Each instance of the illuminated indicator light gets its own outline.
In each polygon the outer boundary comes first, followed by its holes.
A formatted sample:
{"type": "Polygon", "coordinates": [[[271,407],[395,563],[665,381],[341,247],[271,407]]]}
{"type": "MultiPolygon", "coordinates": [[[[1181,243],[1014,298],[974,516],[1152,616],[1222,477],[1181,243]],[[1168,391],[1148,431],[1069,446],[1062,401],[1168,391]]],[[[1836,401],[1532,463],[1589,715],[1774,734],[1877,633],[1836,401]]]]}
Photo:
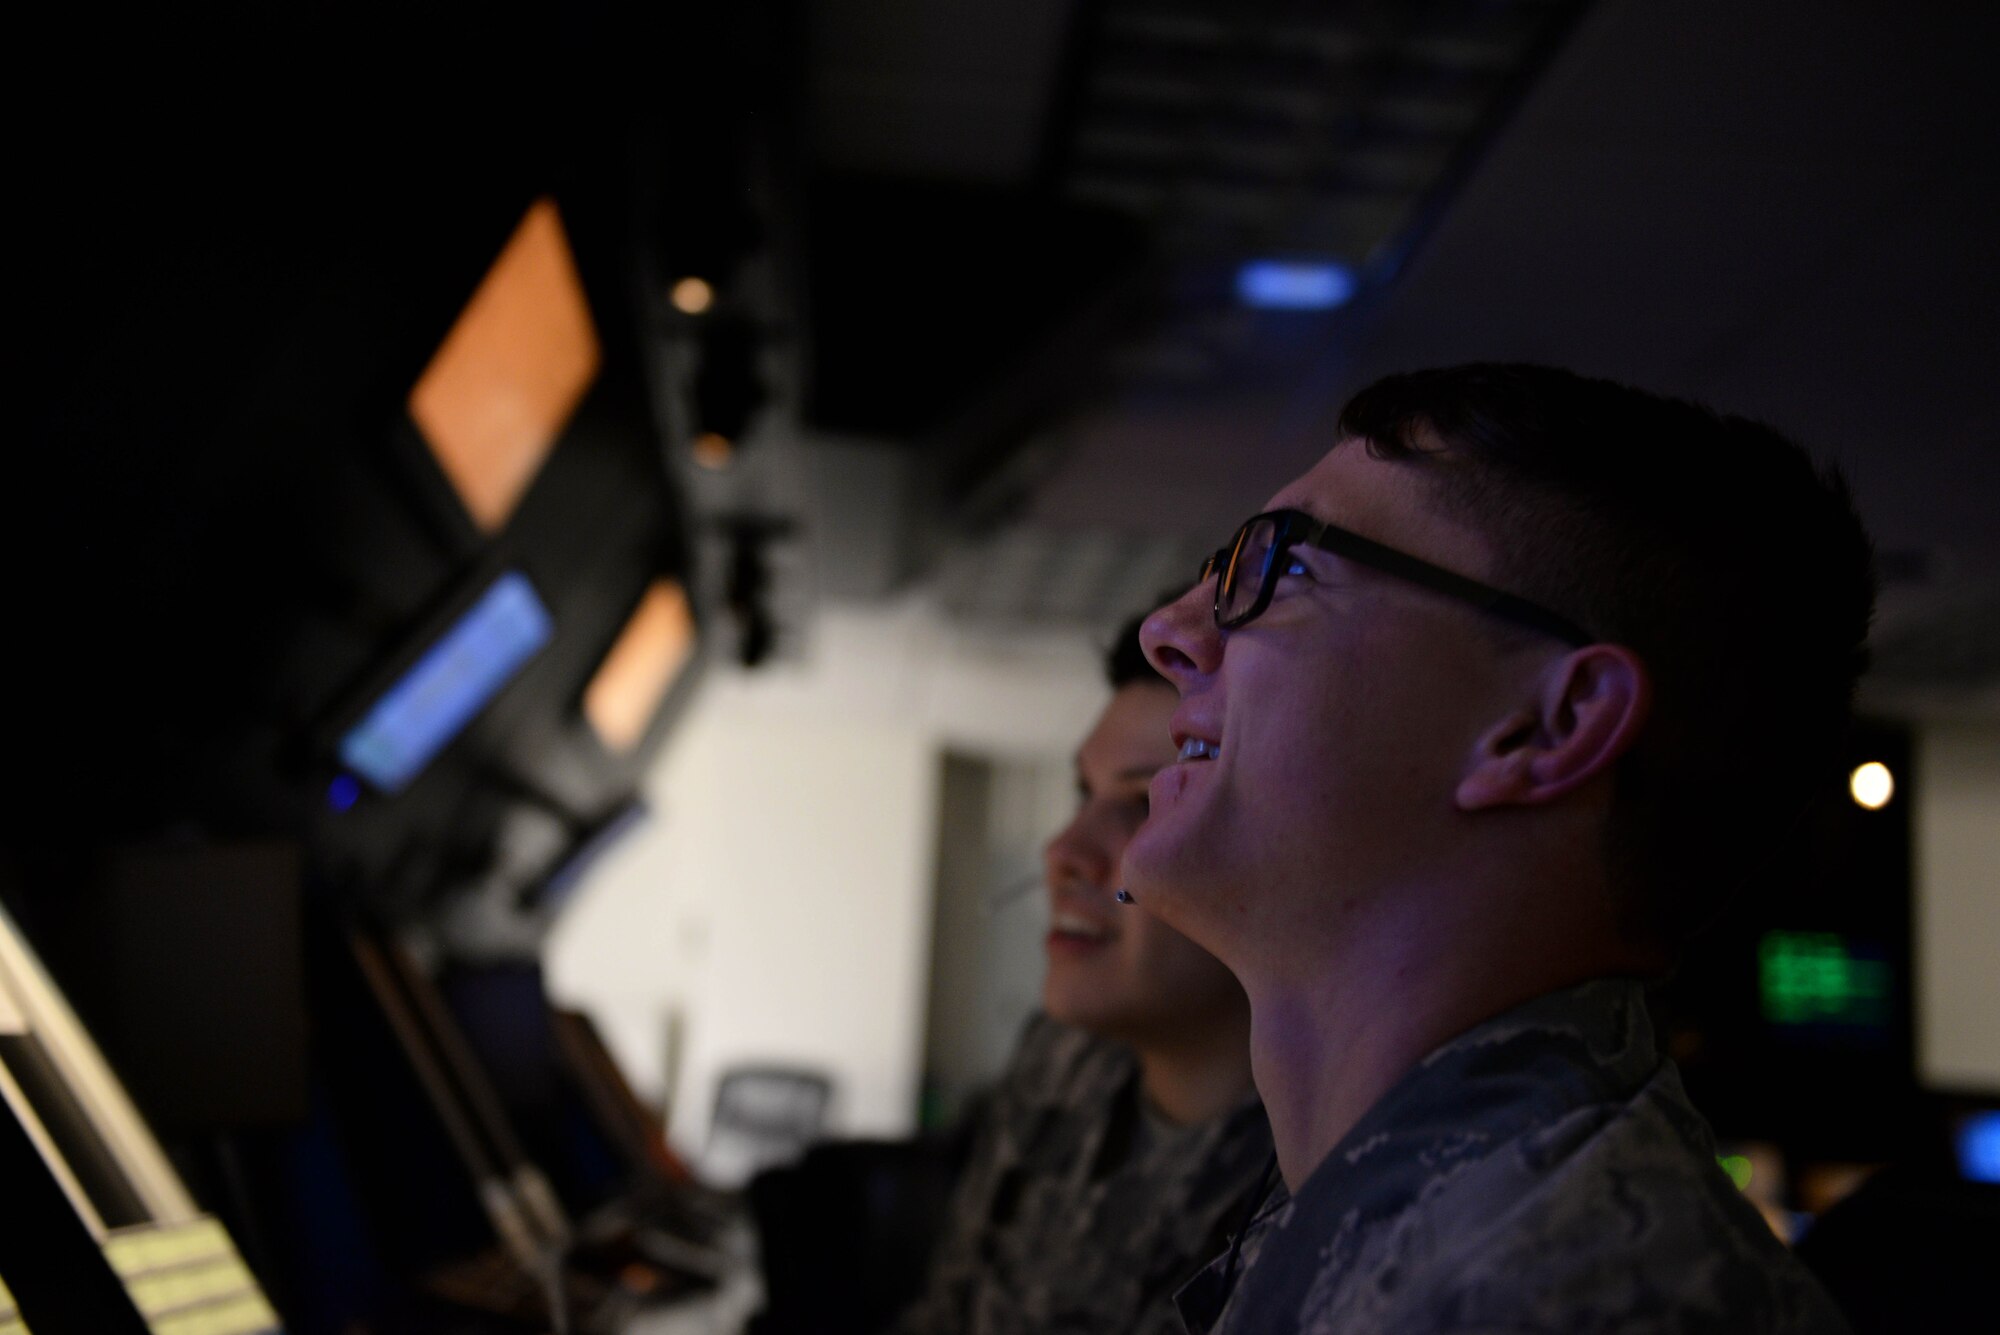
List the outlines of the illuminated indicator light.
{"type": "Polygon", "coordinates": [[[1288,261],[1262,260],[1245,263],[1237,273],[1236,294],[1242,305],[1258,309],[1306,311],[1335,309],[1351,301],[1359,284],[1353,269],[1335,261],[1288,261]]]}
{"type": "Polygon", "coordinates": [[[353,775],[343,774],[335,778],[330,785],[327,794],[328,805],[336,812],[344,812],[352,808],[359,799],[361,789],[358,781],[353,775]]]}
{"type": "Polygon", "coordinates": [[[1885,764],[1870,761],[1859,766],[1850,775],[1850,791],[1854,801],[1866,810],[1881,810],[1893,798],[1895,790],[1893,775],[1885,764]]]}
{"type": "Polygon", "coordinates": [[[650,1294],[659,1287],[661,1273],[644,1264],[632,1261],[619,1270],[618,1279],[619,1286],[628,1293],[639,1295],[650,1294]]]}
{"type": "Polygon", "coordinates": [[[1759,943],[1759,983],[1764,1019],[1786,1025],[1822,1023],[1873,1026],[1887,1022],[1891,975],[1888,961],[1858,953],[1840,936],[1830,933],[1770,932],[1759,943]]]}
{"type": "Polygon", "coordinates": [[[1961,1175],[1968,1180],[2000,1185],[2000,1111],[1984,1111],[1969,1115],[1959,1127],[1956,1136],[1956,1147],[1961,1175]]]}
{"type": "Polygon", "coordinates": [[[697,315],[705,313],[713,305],[714,293],[712,286],[702,278],[690,276],[678,280],[670,289],[669,300],[673,306],[684,314],[697,315]]]}
{"type": "Polygon", "coordinates": [[[1717,1163],[1739,1191],[1747,1190],[1753,1178],[1753,1166],[1751,1161],[1746,1155],[1717,1156],[1717,1163]]]}
{"type": "Polygon", "coordinates": [[[695,438],[690,448],[696,462],[703,467],[718,472],[730,465],[736,447],[729,438],[717,432],[704,432],[695,438]]]}

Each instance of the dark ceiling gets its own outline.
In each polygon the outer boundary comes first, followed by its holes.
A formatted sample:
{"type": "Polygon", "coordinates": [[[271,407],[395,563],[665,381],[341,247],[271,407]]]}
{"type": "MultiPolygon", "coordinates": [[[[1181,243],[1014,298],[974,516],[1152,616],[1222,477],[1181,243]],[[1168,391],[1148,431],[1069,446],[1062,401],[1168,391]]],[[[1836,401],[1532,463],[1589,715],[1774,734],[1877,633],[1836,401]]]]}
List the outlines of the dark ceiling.
{"type": "MultiPolygon", "coordinates": [[[[2000,16],[1989,3],[1686,0],[1293,0],[765,0],[701,25],[608,0],[562,8],[524,0],[497,7],[440,6],[419,45],[389,7],[306,5],[264,35],[215,22],[158,36],[79,20],[40,46],[62,72],[62,97],[22,97],[37,271],[30,383],[78,384],[135,420],[173,425],[176,451],[134,451],[129,486],[173,483],[200,500],[203,398],[231,367],[274,358],[266,325],[224,319],[208,273],[230,268],[234,309],[279,305],[312,286],[318,262],[296,238],[425,217],[516,141],[575,175],[546,126],[600,127],[607,162],[624,132],[682,165],[657,186],[661,254],[715,257],[715,278],[802,366],[789,392],[809,432],[896,445],[919,481],[842,520],[849,528],[889,532],[928,512],[951,522],[906,544],[953,612],[1108,623],[1150,595],[1325,448],[1330,412],[1381,370],[1475,358],[1550,360],[1765,417],[1843,463],[1890,560],[1882,659],[1913,682],[2000,683],[2000,279],[1990,240],[2000,208],[2000,16]],[[1330,314],[1255,314],[1232,306],[1227,277],[1242,258],[1326,252],[1357,266],[1362,295],[1330,314]],[[388,150],[407,158],[411,188],[390,199],[331,187],[388,150]],[[761,294],[728,291],[741,253],[764,255],[761,294]],[[1058,586],[1045,573],[1081,549],[1090,579],[1058,586]],[[121,323],[99,314],[104,295],[123,293],[121,323]]],[[[765,491],[746,452],[741,479],[694,494],[739,509],[765,491]]],[[[75,444],[75,412],[49,442],[77,474],[114,473],[75,444]]]]}
{"type": "MultiPolygon", "coordinates": [[[[1170,264],[1167,301],[1122,329],[1118,349],[1036,429],[1032,464],[1008,469],[1012,523],[997,537],[1029,582],[1011,590],[998,569],[958,580],[957,601],[969,614],[1037,615],[1036,593],[1034,548],[1124,534],[1144,569],[1105,586],[1108,601],[1131,597],[1155,578],[1147,552],[1168,560],[1223,531],[1326,448],[1326,419],[1350,391],[1384,370],[1480,358],[1553,361],[1766,418],[1844,465],[1888,559],[1883,636],[1928,636],[1924,657],[1955,656],[1955,681],[2000,679],[1992,632],[2000,547],[2000,271],[1991,240],[2000,214],[2000,82],[1989,72],[2000,20],[1988,5],[1606,0],[1584,8],[1514,107],[1495,102],[1491,138],[1404,237],[1410,253],[1371,257],[1379,287],[1347,310],[1317,316],[1229,314],[1170,264]]],[[[920,3],[812,7],[811,127],[819,160],[840,170],[992,188],[1048,185],[1052,155],[1073,169],[1054,186],[1078,198],[1075,157],[1059,158],[1065,126],[1090,125],[1092,33],[1137,14],[1180,29],[1183,44],[1329,51],[1336,29],[1370,32],[1388,7],[1042,3],[1007,6],[920,3]]],[[[1536,6],[1420,6],[1460,23],[1536,6]]],[[[1255,229],[1206,252],[1211,265],[1242,257],[1255,229]]],[[[1408,91],[1379,79],[1375,106],[1408,91]]],[[[1916,679],[1927,668],[1889,655],[1916,679]]]]}

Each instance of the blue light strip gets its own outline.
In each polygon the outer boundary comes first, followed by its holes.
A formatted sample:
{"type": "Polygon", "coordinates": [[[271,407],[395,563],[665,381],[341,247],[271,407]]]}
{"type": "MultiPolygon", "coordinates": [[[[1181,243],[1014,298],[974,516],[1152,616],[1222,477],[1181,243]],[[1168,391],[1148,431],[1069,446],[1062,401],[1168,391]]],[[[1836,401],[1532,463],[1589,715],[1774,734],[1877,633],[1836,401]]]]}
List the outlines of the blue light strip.
{"type": "Polygon", "coordinates": [[[452,740],[552,637],[553,625],[549,613],[524,575],[509,570],[378,700],[361,722],[342,738],[338,751],[343,762],[381,791],[393,794],[404,788],[444,746],[452,740]]]}
{"type": "Polygon", "coordinates": [[[1261,260],[1244,263],[1237,273],[1236,291],[1239,302],[1251,308],[1295,311],[1335,309],[1353,298],[1359,284],[1352,268],[1335,261],[1261,260]]]}

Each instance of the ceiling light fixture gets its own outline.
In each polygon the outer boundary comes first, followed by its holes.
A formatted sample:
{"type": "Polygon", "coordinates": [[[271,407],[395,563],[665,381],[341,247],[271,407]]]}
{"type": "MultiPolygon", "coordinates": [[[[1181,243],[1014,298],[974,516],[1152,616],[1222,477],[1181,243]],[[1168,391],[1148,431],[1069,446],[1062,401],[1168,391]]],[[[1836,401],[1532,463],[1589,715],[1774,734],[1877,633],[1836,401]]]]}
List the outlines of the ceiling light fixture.
{"type": "Polygon", "coordinates": [[[1239,268],[1236,279],[1236,297],[1242,305],[1255,309],[1303,311],[1335,309],[1348,303],[1358,290],[1358,278],[1352,267],[1334,260],[1265,260],[1248,261],[1239,268]]]}

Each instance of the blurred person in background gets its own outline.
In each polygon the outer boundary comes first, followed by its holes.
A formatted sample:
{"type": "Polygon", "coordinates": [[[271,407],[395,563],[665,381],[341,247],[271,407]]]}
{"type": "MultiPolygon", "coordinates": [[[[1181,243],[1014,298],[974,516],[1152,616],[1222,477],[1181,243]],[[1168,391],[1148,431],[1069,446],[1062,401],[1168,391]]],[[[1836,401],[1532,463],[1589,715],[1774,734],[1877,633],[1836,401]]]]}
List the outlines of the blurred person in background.
{"type": "Polygon", "coordinates": [[[893,1327],[895,1335],[1027,1335],[1031,1332],[1181,1332],[1172,1292],[1222,1250],[1259,1195],[1271,1162],[1270,1132],[1253,1090],[1249,1062],[1249,1007],[1240,985],[1215,958],[1163,923],[1118,905],[1124,848],[1147,814],[1149,782],[1175,756],[1168,730],[1176,693],[1146,662],[1135,619],[1121,634],[1106,664],[1114,694],[1075,756],[1080,800],[1075,817],[1044,849],[1051,921],[1040,1013],[1031,1019],[999,1086],[985,1107],[933,1261],[927,1290],[893,1327]]]}

